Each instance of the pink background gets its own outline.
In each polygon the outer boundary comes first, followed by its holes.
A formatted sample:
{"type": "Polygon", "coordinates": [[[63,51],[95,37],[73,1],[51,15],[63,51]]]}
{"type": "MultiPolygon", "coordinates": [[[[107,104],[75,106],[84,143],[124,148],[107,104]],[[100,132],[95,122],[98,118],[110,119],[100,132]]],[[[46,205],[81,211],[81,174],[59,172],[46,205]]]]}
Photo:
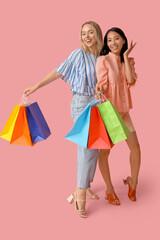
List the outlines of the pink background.
{"type": "Polygon", "coordinates": [[[131,1],[124,0],[118,1],[105,1],[101,0],[95,1],[88,0],[76,1],[71,0],[54,2],[50,0],[41,1],[35,0],[22,1],[18,0],[1,2],[0,17],[1,26],[0,53],[1,81],[0,108],[0,131],[2,130],[14,106],[19,103],[24,89],[35,84],[49,72],[56,67],[75,49],[80,47],[79,32],[81,25],[84,21],[91,20],[99,22],[104,34],[108,28],[115,26],[122,28],[128,37],[129,43],[132,39],[138,43],[131,56],[135,57],[136,63],[136,71],[139,77],[137,86],[132,89],[132,95],[134,106],[131,114],[139,139],[142,151],[142,162],[137,193],[138,202],[134,203],[127,198],[127,187],[123,185],[122,179],[130,173],[128,157],[129,152],[125,142],[117,144],[112,151],[110,158],[111,173],[116,192],[122,202],[120,207],[109,205],[104,198],[105,187],[98,168],[92,188],[100,197],[99,201],[87,200],[88,219],[81,219],[74,210],[74,206],[67,203],[66,199],[74,190],[76,186],[76,146],[63,138],[73,124],[70,115],[70,102],[72,97],[69,86],[60,79],[36,92],[32,97],[32,101],[37,101],[52,131],[52,135],[45,141],[31,147],[9,145],[7,141],[0,138],[0,240],[17,240],[88,239],[131,239],[158,239],[159,231],[159,220],[160,206],[159,201],[160,197],[159,184],[160,180],[159,173],[160,166],[159,157],[159,92],[160,87],[159,80],[159,52],[160,48],[159,21],[159,0],[153,0],[148,2],[139,0],[131,1]]]}

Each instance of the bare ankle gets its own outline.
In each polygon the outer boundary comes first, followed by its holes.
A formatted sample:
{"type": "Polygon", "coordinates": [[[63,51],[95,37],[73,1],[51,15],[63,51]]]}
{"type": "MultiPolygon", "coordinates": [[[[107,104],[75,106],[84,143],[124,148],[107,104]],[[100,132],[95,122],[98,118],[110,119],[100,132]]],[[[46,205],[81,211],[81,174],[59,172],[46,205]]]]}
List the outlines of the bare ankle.
{"type": "Polygon", "coordinates": [[[130,186],[134,189],[135,189],[137,185],[137,181],[135,180],[131,177],[129,177],[130,186]]]}
{"type": "Polygon", "coordinates": [[[83,189],[77,188],[76,191],[77,198],[80,198],[85,199],[86,197],[86,189],[83,189]]]}
{"type": "Polygon", "coordinates": [[[107,186],[107,188],[106,192],[109,193],[114,193],[114,189],[113,186],[107,186]]]}

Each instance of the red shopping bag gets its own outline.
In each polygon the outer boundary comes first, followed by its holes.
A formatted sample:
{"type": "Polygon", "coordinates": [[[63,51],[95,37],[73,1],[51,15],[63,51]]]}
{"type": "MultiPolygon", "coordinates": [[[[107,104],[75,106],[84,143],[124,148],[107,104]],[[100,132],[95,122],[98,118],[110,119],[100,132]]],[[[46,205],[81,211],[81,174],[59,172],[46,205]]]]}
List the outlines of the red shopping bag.
{"type": "Polygon", "coordinates": [[[26,110],[26,106],[20,106],[19,112],[15,123],[11,139],[10,144],[21,145],[33,146],[34,144],[32,142],[29,127],[27,117],[26,110]]]}
{"type": "Polygon", "coordinates": [[[111,140],[108,134],[102,119],[97,106],[95,106],[91,108],[91,115],[90,119],[89,134],[88,144],[87,148],[92,149],[111,149],[113,146],[114,145],[111,140]]]}

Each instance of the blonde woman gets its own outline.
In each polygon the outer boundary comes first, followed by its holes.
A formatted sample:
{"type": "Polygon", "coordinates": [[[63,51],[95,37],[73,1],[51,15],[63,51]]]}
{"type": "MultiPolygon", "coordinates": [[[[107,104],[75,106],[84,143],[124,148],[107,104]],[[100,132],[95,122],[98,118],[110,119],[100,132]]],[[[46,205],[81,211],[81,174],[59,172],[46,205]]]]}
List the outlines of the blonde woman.
{"type": "MultiPolygon", "coordinates": [[[[69,83],[73,94],[73,98],[71,104],[71,113],[74,123],[90,101],[94,99],[96,83],[97,83],[95,68],[96,62],[100,52],[102,48],[102,33],[100,28],[98,24],[92,21],[84,23],[81,28],[80,34],[81,44],[81,48],[74,50],[66,60],[57,68],[50,73],[36,85],[27,89],[23,92],[27,95],[29,95],[37,90],[42,87],[50,83],[59,78],[62,78],[64,81],[69,83]]],[[[99,197],[90,190],[90,184],[93,180],[94,175],[97,163],[99,151],[95,149],[87,149],[81,146],[78,146],[77,167],[77,186],[76,190],[68,199],[69,203],[75,202],[75,208],[78,213],[81,217],[87,217],[85,206],[86,202],[86,194],[89,198],[96,199],[99,197]]]]}

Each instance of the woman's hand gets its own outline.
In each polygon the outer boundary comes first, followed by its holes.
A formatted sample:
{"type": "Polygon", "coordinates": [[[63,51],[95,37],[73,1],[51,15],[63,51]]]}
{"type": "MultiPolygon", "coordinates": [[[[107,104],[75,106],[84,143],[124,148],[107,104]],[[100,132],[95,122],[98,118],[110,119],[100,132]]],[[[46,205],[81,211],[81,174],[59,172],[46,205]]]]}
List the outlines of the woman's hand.
{"type": "Polygon", "coordinates": [[[133,41],[131,41],[130,46],[124,53],[123,55],[124,57],[125,70],[127,81],[129,84],[134,84],[135,80],[133,77],[132,72],[132,70],[128,56],[133,49],[135,47],[136,43],[133,44],[133,41]]]}
{"type": "Polygon", "coordinates": [[[128,57],[128,56],[135,46],[136,44],[135,42],[133,45],[133,41],[131,41],[130,46],[124,53],[124,55],[123,53],[124,57],[128,57]]]}
{"type": "Polygon", "coordinates": [[[95,93],[96,91],[96,93],[100,91],[102,93],[104,93],[103,85],[96,85],[95,93]]]}
{"type": "Polygon", "coordinates": [[[38,89],[37,86],[32,86],[34,87],[26,88],[24,91],[25,96],[28,96],[34,92],[38,89]]]}

